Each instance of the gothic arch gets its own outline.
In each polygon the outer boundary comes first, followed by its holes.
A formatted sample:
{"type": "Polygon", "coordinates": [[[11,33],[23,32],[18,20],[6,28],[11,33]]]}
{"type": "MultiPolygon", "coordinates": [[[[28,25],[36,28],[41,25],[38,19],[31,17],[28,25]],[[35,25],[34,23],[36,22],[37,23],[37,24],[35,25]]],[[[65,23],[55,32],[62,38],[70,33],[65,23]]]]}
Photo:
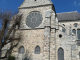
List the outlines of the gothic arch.
{"type": "Polygon", "coordinates": [[[74,23],[74,27],[77,27],[78,24],[76,23],[74,23]]]}
{"type": "Polygon", "coordinates": [[[40,47],[37,45],[35,48],[35,54],[40,54],[40,47]]]}
{"type": "Polygon", "coordinates": [[[60,47],[58,50],[58,60],[64,60],[64,52],[63,48],[60,47]]]}
{"type": "Polygon", "coordinates": [[[77,32],[77,36],[79,40],[80,38],[80,29],[78,27],[77,32]]]}
{"type": "Polygon", "coordinates": [[[62,28],[62,32],[66,33],[66,27],[62,25],[59,25],[60,28],[62,28]]]}
{"type": "Polygon", "coordinates": [[[66,33],[65,32],[65,28],[63,27],[62,27],[62,32],[66,33]]]}
{"type": "Polygon", "coordinates": [[[80,51],[79,53],[79,59],[80,57],[80,51]]]}
{"type": "Polygon", "coordinates": [[[24,54],[25,53],[25,49],[22,45],[19,49],[19,54],[24,54]]]}
{"type": "Polygon", "coordinates": [[[76,36],[76,29],[73,29],[72,31],[76,36]]]}

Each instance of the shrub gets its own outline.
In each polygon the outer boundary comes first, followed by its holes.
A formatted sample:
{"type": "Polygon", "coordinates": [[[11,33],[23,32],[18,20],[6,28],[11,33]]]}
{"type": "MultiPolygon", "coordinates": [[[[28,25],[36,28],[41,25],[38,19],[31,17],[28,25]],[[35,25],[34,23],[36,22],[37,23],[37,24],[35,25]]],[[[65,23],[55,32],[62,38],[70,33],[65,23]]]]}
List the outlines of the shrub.
{"type": "Polygon", "coordinates": [[[9,55],[8,60],[15,60],[15,57],[14,56],[10,56],[9,55]]]}

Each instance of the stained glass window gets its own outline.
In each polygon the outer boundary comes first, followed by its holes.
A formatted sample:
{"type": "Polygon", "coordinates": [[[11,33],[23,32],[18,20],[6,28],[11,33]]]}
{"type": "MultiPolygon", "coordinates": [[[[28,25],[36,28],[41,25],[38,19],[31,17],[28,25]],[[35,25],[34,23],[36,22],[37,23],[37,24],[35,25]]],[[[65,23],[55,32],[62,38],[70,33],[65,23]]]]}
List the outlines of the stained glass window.
{"type": "Polygon", "coordinates": [[[24,54],[25,50],[23,46],[22,45],[19,49],[19,53],[22,54],[24,54]]]}
{"type": "Polygon", "coordinates": [[[42,16],[43,15],[39,12],[33,11],[35,12],[30,12],[28,16],[27,17],[26,22],[27,26],[33,28],[38,27],[41,23],[43,19],[42,16]]]}
{"type": "Polygon", "coordinates": [[[77,23],[76,24],[75,22],[74,27],[77,27],[77,23]]]}
{"type": "Polygon", "coordinates": [[[80,29],[77,29],[77,36],[79,40],[80,38],[80,29]]]}
{"type": "Polygon", "coordinates": [[[62,32],[66,33],[65,32],[65,28],[62,27],[62,32]]]}
{"type": "Polygon", "coordinates": [[[1,50],[0,52],[0,56],[1,56],[2,52],[1,50]]]}
{"type": "Polygon", "coordinates": [[[76,30],[74,29],[72,31],[76,36],[76,30]]]}
{"type": "Polygon", "coordinates": [[[40,54],[40,47],[38,46],[36,46],[35,50],[35,54],[40,54]]]}
{"type": "Polygon", "coordinates": [[[80,51],[79,53],[79,59],[80,57],[80,51]]]}
{"type": "Polygon", "coordinates": [[[61,48],[59,48],[58,51],[58,60],[64,60],[64,50],[61,48]]]}

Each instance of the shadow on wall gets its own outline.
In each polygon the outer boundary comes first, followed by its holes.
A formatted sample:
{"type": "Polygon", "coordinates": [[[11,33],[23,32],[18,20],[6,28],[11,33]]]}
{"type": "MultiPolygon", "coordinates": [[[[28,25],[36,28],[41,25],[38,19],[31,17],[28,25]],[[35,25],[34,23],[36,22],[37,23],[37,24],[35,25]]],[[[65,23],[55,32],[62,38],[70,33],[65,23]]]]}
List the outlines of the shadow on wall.
{"type": "Polygon", "coordinates": [[[26,52],[23,59],[21,60],[32,60],[32,56],[29,52],[29,51],[26,50],[26,52]]]}

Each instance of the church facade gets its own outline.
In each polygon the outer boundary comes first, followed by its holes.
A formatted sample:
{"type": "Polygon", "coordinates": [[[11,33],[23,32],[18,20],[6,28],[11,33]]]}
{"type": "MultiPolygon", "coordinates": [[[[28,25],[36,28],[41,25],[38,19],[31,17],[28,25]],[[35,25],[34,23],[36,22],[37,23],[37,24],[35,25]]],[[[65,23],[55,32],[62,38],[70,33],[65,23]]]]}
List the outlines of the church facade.
{"type": "Polygon", "coordinates": [[[80,39],[79,41],[80,37],[79,38],[80,34],[80,15],[79,13],[75,11],[75,12],[58,13],[56,13],[53,3],[49,0],[24,0],[24,1],[19,8],[19,13],[22,13],[23,15],[23,17],[20,24],[20,29],[18,30],[21,34],[21,39],[18,46],[13,49],[12,54],[12,55],[16,57],[16,60],[28,60],[26,59],[35,60],[80,60],[80,39]]]}

